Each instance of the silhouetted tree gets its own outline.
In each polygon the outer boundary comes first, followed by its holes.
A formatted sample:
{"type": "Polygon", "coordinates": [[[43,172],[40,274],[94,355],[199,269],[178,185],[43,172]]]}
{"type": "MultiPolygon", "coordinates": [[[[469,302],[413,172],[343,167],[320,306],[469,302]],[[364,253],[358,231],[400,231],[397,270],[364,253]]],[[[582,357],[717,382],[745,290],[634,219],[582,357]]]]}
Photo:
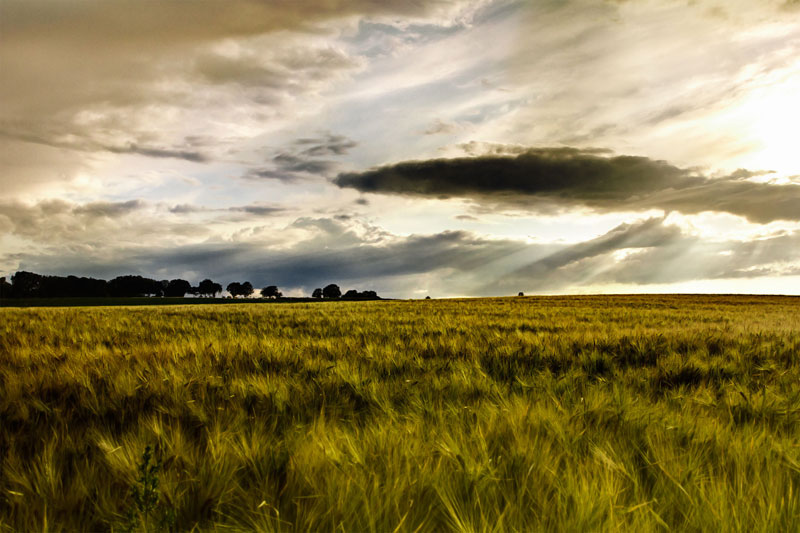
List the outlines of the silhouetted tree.
{"type": "Polygon", "coordinates": [[[74,276],[61,277],[59,276],[43,276],[42,279],[40,292],[40,296],[45,297],[66,297],[77,291],[77,287],[76,287],[78,278],[74,276]]]}
{"type": "Polygon", "coordinates": [[[101,297],[108,296],[108,283],[104,280],[100,280],[91,278],[79,277],[70,275],[65,277],[59,276],[44,276],[42,281],[41,296],[52,297],[83,297],[90,296],[101,297]]]}
{"type": "MultiPolygon", "coordinates": [[[[81,296],[100,297],[108,296],[108,285],[107,281],[103,279],[87,278],[80,278],[81,296]]],[[[158,290],[157,281],[156,283],[156,293],[158,290]]]]}
{"type": "Polygon", "coordinates": [[[246,297],[248,297],[252,295],[254,291],[254,289],[252,285],[249,281],[247,281],[241,284],[241,294],[246,297]]]}
{"type": "MultiPolygon", "coordinates": [[[[158,281],[138,275],[127,275],[119,276],[109,281],[72,275],[64,276],[46,276],[21,270],[12,276],[10,285],[3,277],[0,283],[0,296],[5,297],[20,298],[43,297],[113,297],[166,296],[181,297],[187,294],[205,294],[212,296],[222,292],[222,286],[209,280],[205,280],[195,288],[189,282],[181,279],[158,281]]],[[[253,293],[252,284],[247,283],[239,285],[241,289],[238,295],[248,295],[253,293]]]]}
{"type": "Polygon", "coordinates": [[[42,296],[41,292],[44,277],[38,274],[25,271],[20,271],[11,276],[12,286],[12,293],[14,297],[21,298],[37,297],[42,296]]]}
{"type": "Polygon", "coordinates": [[[518,294],[519,297],[523,297],[524,296],[524,292],[520,291],[518,294]]]}
{"type": "Polygon", "coordinates": [[[227,285],[226,289],[230,294],[234,298],[242,294],[242,284],[238,282],[232,282],[227,285]]]}
{"type": "MultiPolygon", "coordinates": [[[[119,276],[106,283],[106,280],[72,276],[47,276],[25,271],[20,271],[11,276],[11,283],[0,277],[0,298],[71,297],[104,297],[108,296],[123,297],[133,297],[149,295],[158,296],[183,297],[188,294],[212,297],[223,291],[222,285],[206,278],[194,288],[188,281],[182,279],[164,280],[158,281],[138,275],[127,275],[119,276]]],[[[254,286],[249,282],[233,282],[226,287],[232,297],[248,297],[254,294],[254,286]]],[[[279,298],[283,296],[277,286],[272,285],[261,289],[261,296],[269,298],[279,298]]],[[[330,293],[324,297],[335,298],[341,295],[337,285],[329,285],[326,289],[330,293]]],[[[316,289],[313,295],[318,298],[323,297],[323,289],[316,289]]]]}
{"type": "Polygon", "coordinates": [[[12,285],[8,282],[7,282],[5,277],[0,277],[0,298],[11,298],[11,293],[12,285]]]}
{"type": "Polygon", "coordinates": [[[106,280],[72,276],[45,276],[29,272],[19,271],[11,278],[12,284],[5,283],[6,297],[71,297],[94,296],[103,297],[108,295],[107,284],[106,280]]]}
{"type": "Polygon", "coordinates": [[[145,293],[151,296],[162,296],[164,292],[163,288],[160,281],[153,279],[149,278],[145,278],[145,282],[144,286],[145,290],[145,293]]]}
{"type": "Polygon", "coordinates": [[[228,291],[234,298],[238,296],[243,296],[247,297],[251,295],[254,291],[252,284],[249,282],[240,283],[238,282],[231,282],[227,287],[228,291]]]}
{"type": "Polygon", "coordinates": [[[369,290],[360,292],[354,289],[350,289],[341,297],[344,299],[356,299],[365,300],[376,299],[380,299],[375,291],[369,290]]]}
{"type": "Polygon", "coordinates": [[[278,298],[282,297],[282,293],[279,291],[277,286],[271,285],[273,286],[268,286],[261,289],[260,293],[262,297],[267,298],[278,298]]]}
{"type": "Polygon", "coordinates": [[[164,294],[168,297],[183,297],[192,289],[191,285],[188,281],[181,279],[174,279],[170,280],[164,294]]]}
{"type": "Polygon", "coordinates": [[[341,295],[341,291],[338,285],[334,284],[329,284],[322,290],[323,298],[339,298],[341,295]]]}
{"type": "Polygon", "coordinates": [[[108,291],[111,296],[120,297],[133,297],[149,295],[161,295],[163,291],[160,283],[152,279],[143,277],[138,275],[125,275],[114,278],[108,284],[108,291]]]}
{"type": "Polygon", "coordinates": [[[426,300],[430,300],[431,298],[430,296],[426,296],[425,298],[426,300]]]}
{"type": "Polygon", "coordinates": [[[165,291],[160,281],[153,279],[148,278],[144,278],[145,280],[143,284],[144,285],[145,293],[150,296],[159,297],[164,295],[165,291]]]}
{"type": "Polygon", "coordinates": [[[220,284],[216,283],[209,279],[205,279],[200,282],[197,288],[199,295],[209,297],[214,297],[215,293],[222,292],[222,287],[220,284]]]}
{"type": "Polygon", "coordinates": [[[75,297],[104,297],[108,296],[108,285],[107,281],[100,279],[82,277],[78,278],[71,276],[70,277],[73,281],[70,288],[70,296],[75,297]]]}
{"type": "Polygon", "coordinates": [[[320,299],[323,297],[323,293],[322,288],[317,288],[313,291],[312,296],[313,298],[317,298],[320,299]]]}

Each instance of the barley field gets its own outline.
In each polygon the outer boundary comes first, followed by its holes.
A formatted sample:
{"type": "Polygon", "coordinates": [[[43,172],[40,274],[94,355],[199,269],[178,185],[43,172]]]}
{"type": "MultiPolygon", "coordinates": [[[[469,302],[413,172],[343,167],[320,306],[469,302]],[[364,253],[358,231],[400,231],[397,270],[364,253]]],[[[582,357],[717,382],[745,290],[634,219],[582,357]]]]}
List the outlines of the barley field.
{"type": "Polygon", "coordinates": [[[795,531],[800,529],[800,298],[731,296],[590,296],[252,305],[238,304],[131,307],[0,308],[0,531],[663,531],[795,531]]]}

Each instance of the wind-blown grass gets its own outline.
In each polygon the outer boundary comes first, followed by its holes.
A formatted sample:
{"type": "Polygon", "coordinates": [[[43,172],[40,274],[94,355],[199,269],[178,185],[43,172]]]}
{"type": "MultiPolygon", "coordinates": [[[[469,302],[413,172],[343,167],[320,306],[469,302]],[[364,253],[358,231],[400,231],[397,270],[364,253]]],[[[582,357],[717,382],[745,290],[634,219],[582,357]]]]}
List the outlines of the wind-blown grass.
{"type": "Polygon", "coordinates": [[[152,446],[159,468],[160,504],[169,509],[178,530],[409,531],[597,530],[796,531],[800,518],[800,299],[772,297],[621,296],[315,304],[0,309],[0,530],[118,530],[124,527],[144,448],[152,446]]]}

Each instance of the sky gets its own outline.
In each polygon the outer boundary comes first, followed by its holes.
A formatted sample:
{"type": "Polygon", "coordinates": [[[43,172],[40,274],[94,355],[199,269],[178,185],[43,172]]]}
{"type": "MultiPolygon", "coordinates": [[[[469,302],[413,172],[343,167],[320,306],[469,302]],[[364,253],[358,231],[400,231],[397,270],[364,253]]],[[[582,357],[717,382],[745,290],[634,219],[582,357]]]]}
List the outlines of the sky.
{"type": "Polygon", "coordinates": [[[285,295],[304,295],[328,283],[398,298],[591,293],[800,293],[800,1],[796,0],[277,0],[0,0],[0,276],[24,270],[45,274],[103,277],[135,273],[158,279],[249,281],[255,286],[278,285],[285,295]]]}

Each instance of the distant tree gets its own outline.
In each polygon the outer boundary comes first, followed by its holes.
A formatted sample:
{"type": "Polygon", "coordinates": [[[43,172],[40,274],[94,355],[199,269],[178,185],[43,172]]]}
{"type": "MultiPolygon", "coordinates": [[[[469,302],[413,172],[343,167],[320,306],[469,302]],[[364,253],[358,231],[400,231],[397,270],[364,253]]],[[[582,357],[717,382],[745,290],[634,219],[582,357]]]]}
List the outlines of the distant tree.
{"type": "Polygon", "coordinates": [[[97,297],[104,297],[108,296],[108,282],[103,279],[88,278],[82,277],[79,279],[80,295],[82,296],[97,297]]]}
{"type": "Polygon", "coordinates": [[[262,288],[260,292],[261,296],[265,298],[278,298],[282,297],[282,293],[279,291],[277,286],[272,285],[262,288]]]}
{"type": "Polygon", "coordinates": [[[114,278],[108,284],[108,290],[110,295],[116,297],[138,297],[150,294],[157,294],[161,292],[157,281],[137,275],[125,275],[114,278]]]}
{"type": "Polygon", "coordinates": [[[346,291],[342,297],[344,299],[356,299],[363,300],[380,299],[376,292],[372,290],[362,291],[360,292],[354,289],[346,291]]]}
{"type": "Polygon", "coordinates": [[[248,280],[241,285],[241,294],[246,297],[248,297],[252,295],[254,291],[254,287],[252,285],[248,280]]]}
{"type": "Polygon", "coordinates": [[[431,298],[430,296],[426,296],[425,298],[426,300],[430,300],[431,298]]]}
{"type": "Polygon", "coordinates": [[[78,278],[74,276],[61,277],[59,276],[44,276],[42,280],[41,291],[41,296],[46,297],[65,297],[70,296],[78,290],[77,285],[78,278]]]}
{"type": "Polygon", "coordinates": [[[108,293],[115,298],[129,296],[136,296],[136,292],[131,289],[131,279],[134,276],[117,276],[117,277],[108,282],[108,293]]]}
{"type": "Polygon", "coordinates": [[[165,288],[162,286],[162,282],[154,279],[145,278],[146,280],[146,288],[145,293],[151,296],[156,297],[160,297],[164,295],[165,288]]]}
{"type": "Polygon", "coordinates": [[[523,297],[524,296],[524,292],[520,291],[518,294],[519,297],[523,297]]]}
{"type": "Polygon", "coordinates": [[[18,275],[12,276],[12,280],[16,280],[16,291],[11,284],[11,296],[16,296],[18,291],[20,296],[27,292],[29,297],[77,297],[94,296],[101,297],[108,296],[107,284],[105,280],[81,277],[77,277],[73,275],[65,276],[47,276],[21,271],[18,275]]]}
{"type": "Polygon", "coordinates": [[[342,294],[340,289],[338,285],[334,284],[329,284],[322,290],[323,298],[339,298],[342,294]]]}
{"type": "MultiPolygon", "coordinates": [[[[86,292],[88,287],[84,286],[89,280],[86,278],[80,278],[70,275],[66,277],[56,276],[45,276],[42,281],[42,296],[51,297],[72,297],[87,296],[86,292]]],[[[99,296],[105,296],[105,292],[101,292],[99,296]]]]}
{"type": "Polygon", "coordinates": [[[169,283],[165,291],[165,296],[170,297],[183,297],[192,289],[191,285],[188,281],[181,279],[174,279],[169,281],[169,283]]]}
{"type": "MultiPolygon", "coordinates": [[[[11,276],[11,283],[0,277],[0,297],[26,298],[39,297],[105,297],[109,296],[122,297],[161,296],[182,297],[188,294],[213,296],[223,291],[222,285],[205,278],[196,288],[186,280],[178,279],[158,281],[138,275],[127,275],[119,276],[109,281],[72,275],[64,276],[47,276],[25,271],[20,271],[11,276]]],[[[229,290],[232,296],[250,296],[254,292],[252,284],[247,282],[229,284],[229,290]]],[[[276,298],[281,296],[280,290],[276,298]]]]}
{"type": "Polygon", "coordinates": [[[317,288],[313,291],[312,296],[314,298],[321,299],[323,296],[323,292],[322,288],[317,288]]]}
{"type": "Polygon", "coordinates": [[[218,284],[209,279],[205,279],[199,283],[197,287],[199,295],[208,297],[212,297],[218,292],[222,292],[222,287],[218,284]]]}
{"type": "Polygon", "coordinates": [[[8,282],[7,282],[5,277],[0,277],[0,298],[10,298],[11,296],[12,285],[8,282]]]}
{"type": "Polygon", "coordinates": [[[38,274],[25,271],[20,271],[11,276],[12,286],[12,293],[14,297],[21,298],[37,297],[42,296],[42,288],[44,277],[38,274]]]}
{"type": "Polygon", "coordinates": [[[242,294],[242,284],[238,282],[232,282],[227,285],[226,289],[230,294],[234,298],[242,294]]]}

